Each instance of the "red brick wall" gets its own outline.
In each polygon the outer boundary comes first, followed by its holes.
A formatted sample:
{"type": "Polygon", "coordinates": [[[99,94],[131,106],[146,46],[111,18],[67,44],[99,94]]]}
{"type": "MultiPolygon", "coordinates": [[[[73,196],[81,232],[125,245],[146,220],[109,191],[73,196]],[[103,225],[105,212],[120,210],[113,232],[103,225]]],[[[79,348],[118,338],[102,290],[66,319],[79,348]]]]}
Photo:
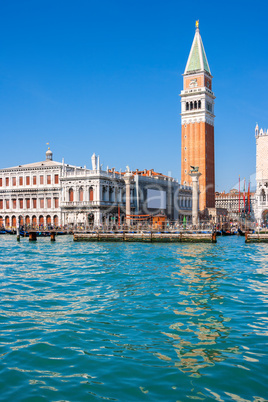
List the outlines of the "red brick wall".
{"type": "Polygon", "coordinates": [[[189,176],[190,166],[198,166],[201,174],[199,181],[200,191],[200,205],[199,203],[200,210],[204,210],[207,207],[215,207],[215,173],[214,150],[214,127],[206,123],[202,122],[200,123],[191,123],[186,125],[182,125],[182,136],[181,159],[181,184],[184,184],[191,185],[191,177],[189,176]]]}

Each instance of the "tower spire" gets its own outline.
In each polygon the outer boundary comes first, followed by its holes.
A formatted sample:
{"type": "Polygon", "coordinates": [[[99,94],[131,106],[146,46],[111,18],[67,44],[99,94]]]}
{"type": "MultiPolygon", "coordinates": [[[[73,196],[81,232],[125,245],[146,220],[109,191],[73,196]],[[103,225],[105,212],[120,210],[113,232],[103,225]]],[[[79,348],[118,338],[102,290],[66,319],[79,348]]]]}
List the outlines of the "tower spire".
{"type": "Polygon", "coordinates": [[[196,28],[194,39],[192,45],[186,66],[184,74],[190,74],[196,71],[205,71],[209,73],[211,75],[210,69],[201,37],[199,29],[199,20],[197,20],[195,24],[196,28]]]}

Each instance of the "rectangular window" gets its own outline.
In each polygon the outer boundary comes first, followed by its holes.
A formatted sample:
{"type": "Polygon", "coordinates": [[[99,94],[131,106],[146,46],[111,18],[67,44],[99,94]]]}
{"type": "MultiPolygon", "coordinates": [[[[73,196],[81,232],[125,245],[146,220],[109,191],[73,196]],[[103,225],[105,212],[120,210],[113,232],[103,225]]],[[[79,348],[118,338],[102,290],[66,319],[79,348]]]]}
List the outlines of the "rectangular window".
{"type": "Polygon", "coordinates": [[[44,177],[42,174],[40,177],[40,184],[44,184],[44,177]]]}
{"type": "Polygon", "coordinates": [[[26,185],[30,185],[30,176],[26,176],[26,185]]]}
{"type": "Polygon", "coordinates": [[[0,209],[3,209],[3,200],[0,200],[0,209]]]}
{"type": "Polygon", "coordinates": [[[10,208],[10,204],[9,200],[6,200],[6,209],[9,209],[10,208]]]}
{"type": "Polygon", "coordinates": [[[16,186],[16,177],[13,177],[12,180],[12,186],[16,186]]]}
{"type": "Polygon", "coordinates": [[[57,174],[55,174],[54,179],[55,184],[58,184],[59,182],[59,175],[57,174]]]}
{"type": "Polygon", "coordinates": [[[9,179],[10,178],[6,177],[6,186],[9,186],[9,179]]]}
{"type": "Polygon", "coordinates": [[[30,200],[28,197],[26,200],[26,208],[29,209],[30,209],[30,200]]]}
{"type": "Polygon", "coordinates": [[[2,187],[2,178],[0,178],[0,187],[2,187]]]}
{"type": "Polygon", "coordinates": [[[48,175],[47,178],[47,184],[51,184],[51,175],[48,175]]]}
{"type": "Polygon", "coordinates": [[[47,208],[51,208],[51,198],[47,198],[47,208]]]}
{"type": "Polygon", "coordinates": [[[16,199],[13,199],[12,202],[12,208],[15,209],[16,209],[16,199]]]}
{"type": "Polygon", "coordinates": [[[23,199],[19,199],[19,208],[22,209],[23,209],[23,199]]]}
{"type": "Polygon", "coordinates": [[[35,198],[33,198],[32,202],[33,200],[33,208],[36,209],[37,207],[37,199],[35,198]]]}
{"type": "Polygon", "coordinates": [[[19,185],[22,186],[23,184],[23,178],[21,175],[19,178],[19,185]]]}
{"type": "Polygon", "coordinates": [[[41,198],[40,201],[40,208],[44,208],[44,198],[41,198]]]}
{"type": "Polygon", "coordinates": [[[59,198],[55,198],[54,201],[55,208],[58,208],[59,206],[59,198]]]}
{"type": "Polygon", "coordinates": [[[35,176],[33,176],[33,185],[36,185],[37,183],[37,177],[35,176]]]}

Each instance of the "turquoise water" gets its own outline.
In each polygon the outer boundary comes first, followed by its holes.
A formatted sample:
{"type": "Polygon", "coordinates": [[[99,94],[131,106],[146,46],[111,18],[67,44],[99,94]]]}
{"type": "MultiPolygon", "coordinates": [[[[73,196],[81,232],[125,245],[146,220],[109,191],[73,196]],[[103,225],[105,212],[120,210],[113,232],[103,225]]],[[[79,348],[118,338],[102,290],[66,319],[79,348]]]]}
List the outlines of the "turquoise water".
{"type": "Polygon", "coordinates": [[[1,305],[0,309],[0,401],[188,401],[193,400],[216,401],[268,401],[268,348],[268,244],[245,245],[243,237],[219,238],[217,244],[175,244],[73,243],[72,237],[58,237],[54,244],[47,238],[39,238],[36,243],[31,243],[25,238],[18,244],[15,236],[0,236],[1,305]]]}

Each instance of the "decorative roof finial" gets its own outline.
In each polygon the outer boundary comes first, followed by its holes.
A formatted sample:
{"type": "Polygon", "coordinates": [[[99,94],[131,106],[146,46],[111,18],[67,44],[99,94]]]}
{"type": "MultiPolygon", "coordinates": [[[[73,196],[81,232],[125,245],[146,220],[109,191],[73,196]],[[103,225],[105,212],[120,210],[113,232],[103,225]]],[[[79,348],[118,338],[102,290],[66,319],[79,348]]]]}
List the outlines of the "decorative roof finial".
{"type": "Polygon", "coordinates": [[[196,29],[199,29],[199,20],[196,20],[195,27],[196,25],[196,29]]]}
{"type": "MultiPolygon", "coordinates": [[[[48,150],[46,152],[46,159],[47,161],[50,160],[52,161],[52,154],[53,156],[51,149],[50,151],[50,147],[48,147],[48,150]]],[[[48,145],[49,145],[49,143],[45,143],[48,145]]]]}

